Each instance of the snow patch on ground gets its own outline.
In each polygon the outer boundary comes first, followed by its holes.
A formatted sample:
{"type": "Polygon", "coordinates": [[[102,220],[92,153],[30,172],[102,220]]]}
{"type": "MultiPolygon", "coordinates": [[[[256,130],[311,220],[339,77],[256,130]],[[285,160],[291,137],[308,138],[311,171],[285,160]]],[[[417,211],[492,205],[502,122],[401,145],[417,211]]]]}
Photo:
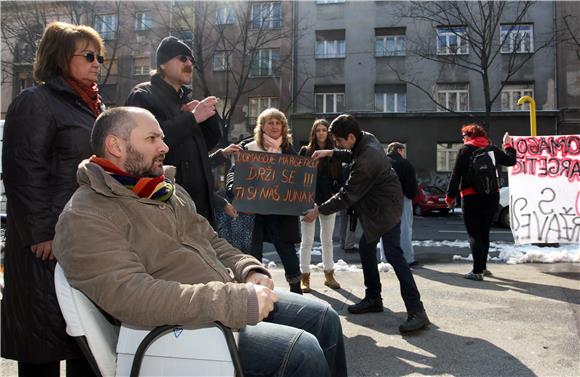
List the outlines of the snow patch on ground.
{"type": "MultiPolygon", "coordinates": [[[[487,258],[490,260],[510,264],[533,263],[580,263],[580,244],[561,244],[557,247],[541,247],[534,245],[516,245],[508,243],[491,243],[490,245],[490,251],[495,251],[500,253],[497,257],[487,258]]],[[[452,261],[474,261],[470,253],[468,256],[453,255],[452,261]]],[[[458,247],[470,247],[466,241],[452,241],[449,243],[456,243],[458,247]],[[460,242],[464,242],[466,246],[460,246],[460,242]]],[[[436,241],[419,241],[427,243],[436,241]]],[[[433,243],[425,246],[436,246],[433,243]]]]}

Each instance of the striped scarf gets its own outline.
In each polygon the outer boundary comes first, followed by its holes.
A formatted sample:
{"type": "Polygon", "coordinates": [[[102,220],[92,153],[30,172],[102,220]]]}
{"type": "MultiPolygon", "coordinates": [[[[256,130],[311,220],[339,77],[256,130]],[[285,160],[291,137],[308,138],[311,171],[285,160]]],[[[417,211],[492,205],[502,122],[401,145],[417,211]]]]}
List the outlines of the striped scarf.
{"type": "Polygon", "coordinates": [[[93,155],[90,159],[90,161],[98,165],[125,187],[133,192],[142,198],[147,198],[166,202],[170,199],[174,192],[174,186],[172,182],[163,175],[154,178],[144,177],[134,177],[129,175],[110,161],[93,155]]]}

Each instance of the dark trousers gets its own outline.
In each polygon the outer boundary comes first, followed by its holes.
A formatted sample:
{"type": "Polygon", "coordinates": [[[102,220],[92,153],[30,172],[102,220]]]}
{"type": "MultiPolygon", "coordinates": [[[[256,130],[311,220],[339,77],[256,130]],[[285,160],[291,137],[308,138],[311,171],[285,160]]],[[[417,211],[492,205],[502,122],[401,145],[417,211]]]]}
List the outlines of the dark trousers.
{"type": "Polygon", "coordinates": [[[473,258],[473,273],[482,273],[487,268],[486,264],[488,256],[490,239],[490,230],[494,212],[484,211],[473,211],[463,207],[463,216],[464,222],[468,236],[471,251],[473,258]]]}
{"type": "MultiPolygon", "coordinates": [[[[261,261],[262,261],[263,251],[263,243],[265,238],[273,244],[282,262],[285,272],[285,277],[289,283],[296,283],[300,281],[301,273],[298,256],[295,247],[293,243],[281,240],[278,233],[281,231],[279,224],[275,216],[267,216],[262,219],[257,219],[256,226],[262,227],[260,235],[253,238],[251,255],[261,261]]],[[[256,233],[256,228],[254,230],[256,233]]]]}
{"type": "MultiPolygon", "coordinates": [[[[404,257],[403,252],[400,246],[400,222],[381,236],[383,243],[385,256],[388,262],[393,268],[399,281],[401,295],[406,307],[408,313],[413,314],[424,310],[414,278],[410,269],[404,257]]],[[[376,260],[378,240],[373,242],[367,243],[364,233],[359,242],[359,253],[363,270],[364,282],[366,289],[366,297],[375,298],[381,298],[381,286],[380,277],[376,260]]]]}
{"type": "MultiPolygon", "coordinates": [[[[35,364],[20,362],[18,362],[18,377],[56,377],[60,376],[60,362],[55,362],[43,364],[35,364]]],[[[74,359],[66,361],[66,377],[91,377],[96,376],[86,359],[82,358],[83,359],[74,359]]]]}

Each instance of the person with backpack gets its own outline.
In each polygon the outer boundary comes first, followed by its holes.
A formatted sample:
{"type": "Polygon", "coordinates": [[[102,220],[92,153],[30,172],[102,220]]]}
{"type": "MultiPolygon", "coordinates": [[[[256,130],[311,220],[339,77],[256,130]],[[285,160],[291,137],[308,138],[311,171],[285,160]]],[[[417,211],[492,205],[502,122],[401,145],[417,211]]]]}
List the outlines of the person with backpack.
{"type": "Polygon", "coordinates": [[[473,270],[465,275],[464,278],[477,281],[482,281],[484,276],[492,276],[486,266],[489,248],[489,236],[493,216],[498,207],[499,199],[498,166],[513,166],[516,162],[516,152],[512,145],[512,137],[506,132],[503,138],[503,145],[504,151],[491,144],[486,132],[480,125],[472,124],[466,124],[461,129],[464,145],[459,151],[448,188],[445,201],[449,208],[453,208],[455,204],[455,199],[460,192],[462,200],[463,217],[473,258],[473,270]]]}

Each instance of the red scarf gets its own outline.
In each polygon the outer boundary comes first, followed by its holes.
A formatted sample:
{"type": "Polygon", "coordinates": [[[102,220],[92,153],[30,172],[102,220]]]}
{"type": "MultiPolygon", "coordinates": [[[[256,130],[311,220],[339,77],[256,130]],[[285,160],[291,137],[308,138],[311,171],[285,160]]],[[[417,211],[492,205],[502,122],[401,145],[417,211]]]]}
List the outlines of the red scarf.
{"type": "Polygon", "coordinates": [[[94,82],[89,86],[71,78],[66,78],[67,82],[75,92],[83,101],[93,112],[97,117],[101,112],[101,100],[98,94],[99,90],[96,82],[94,82]]]}
{"type": "Polygon", "coordinates": [[[487,147],[490,143],[489,141],[490,140],[485,137],[480,136],[478,137],[473,138],[469,138],[463,143],[466,145],[471,145],[477,148],[487,147]]]}

